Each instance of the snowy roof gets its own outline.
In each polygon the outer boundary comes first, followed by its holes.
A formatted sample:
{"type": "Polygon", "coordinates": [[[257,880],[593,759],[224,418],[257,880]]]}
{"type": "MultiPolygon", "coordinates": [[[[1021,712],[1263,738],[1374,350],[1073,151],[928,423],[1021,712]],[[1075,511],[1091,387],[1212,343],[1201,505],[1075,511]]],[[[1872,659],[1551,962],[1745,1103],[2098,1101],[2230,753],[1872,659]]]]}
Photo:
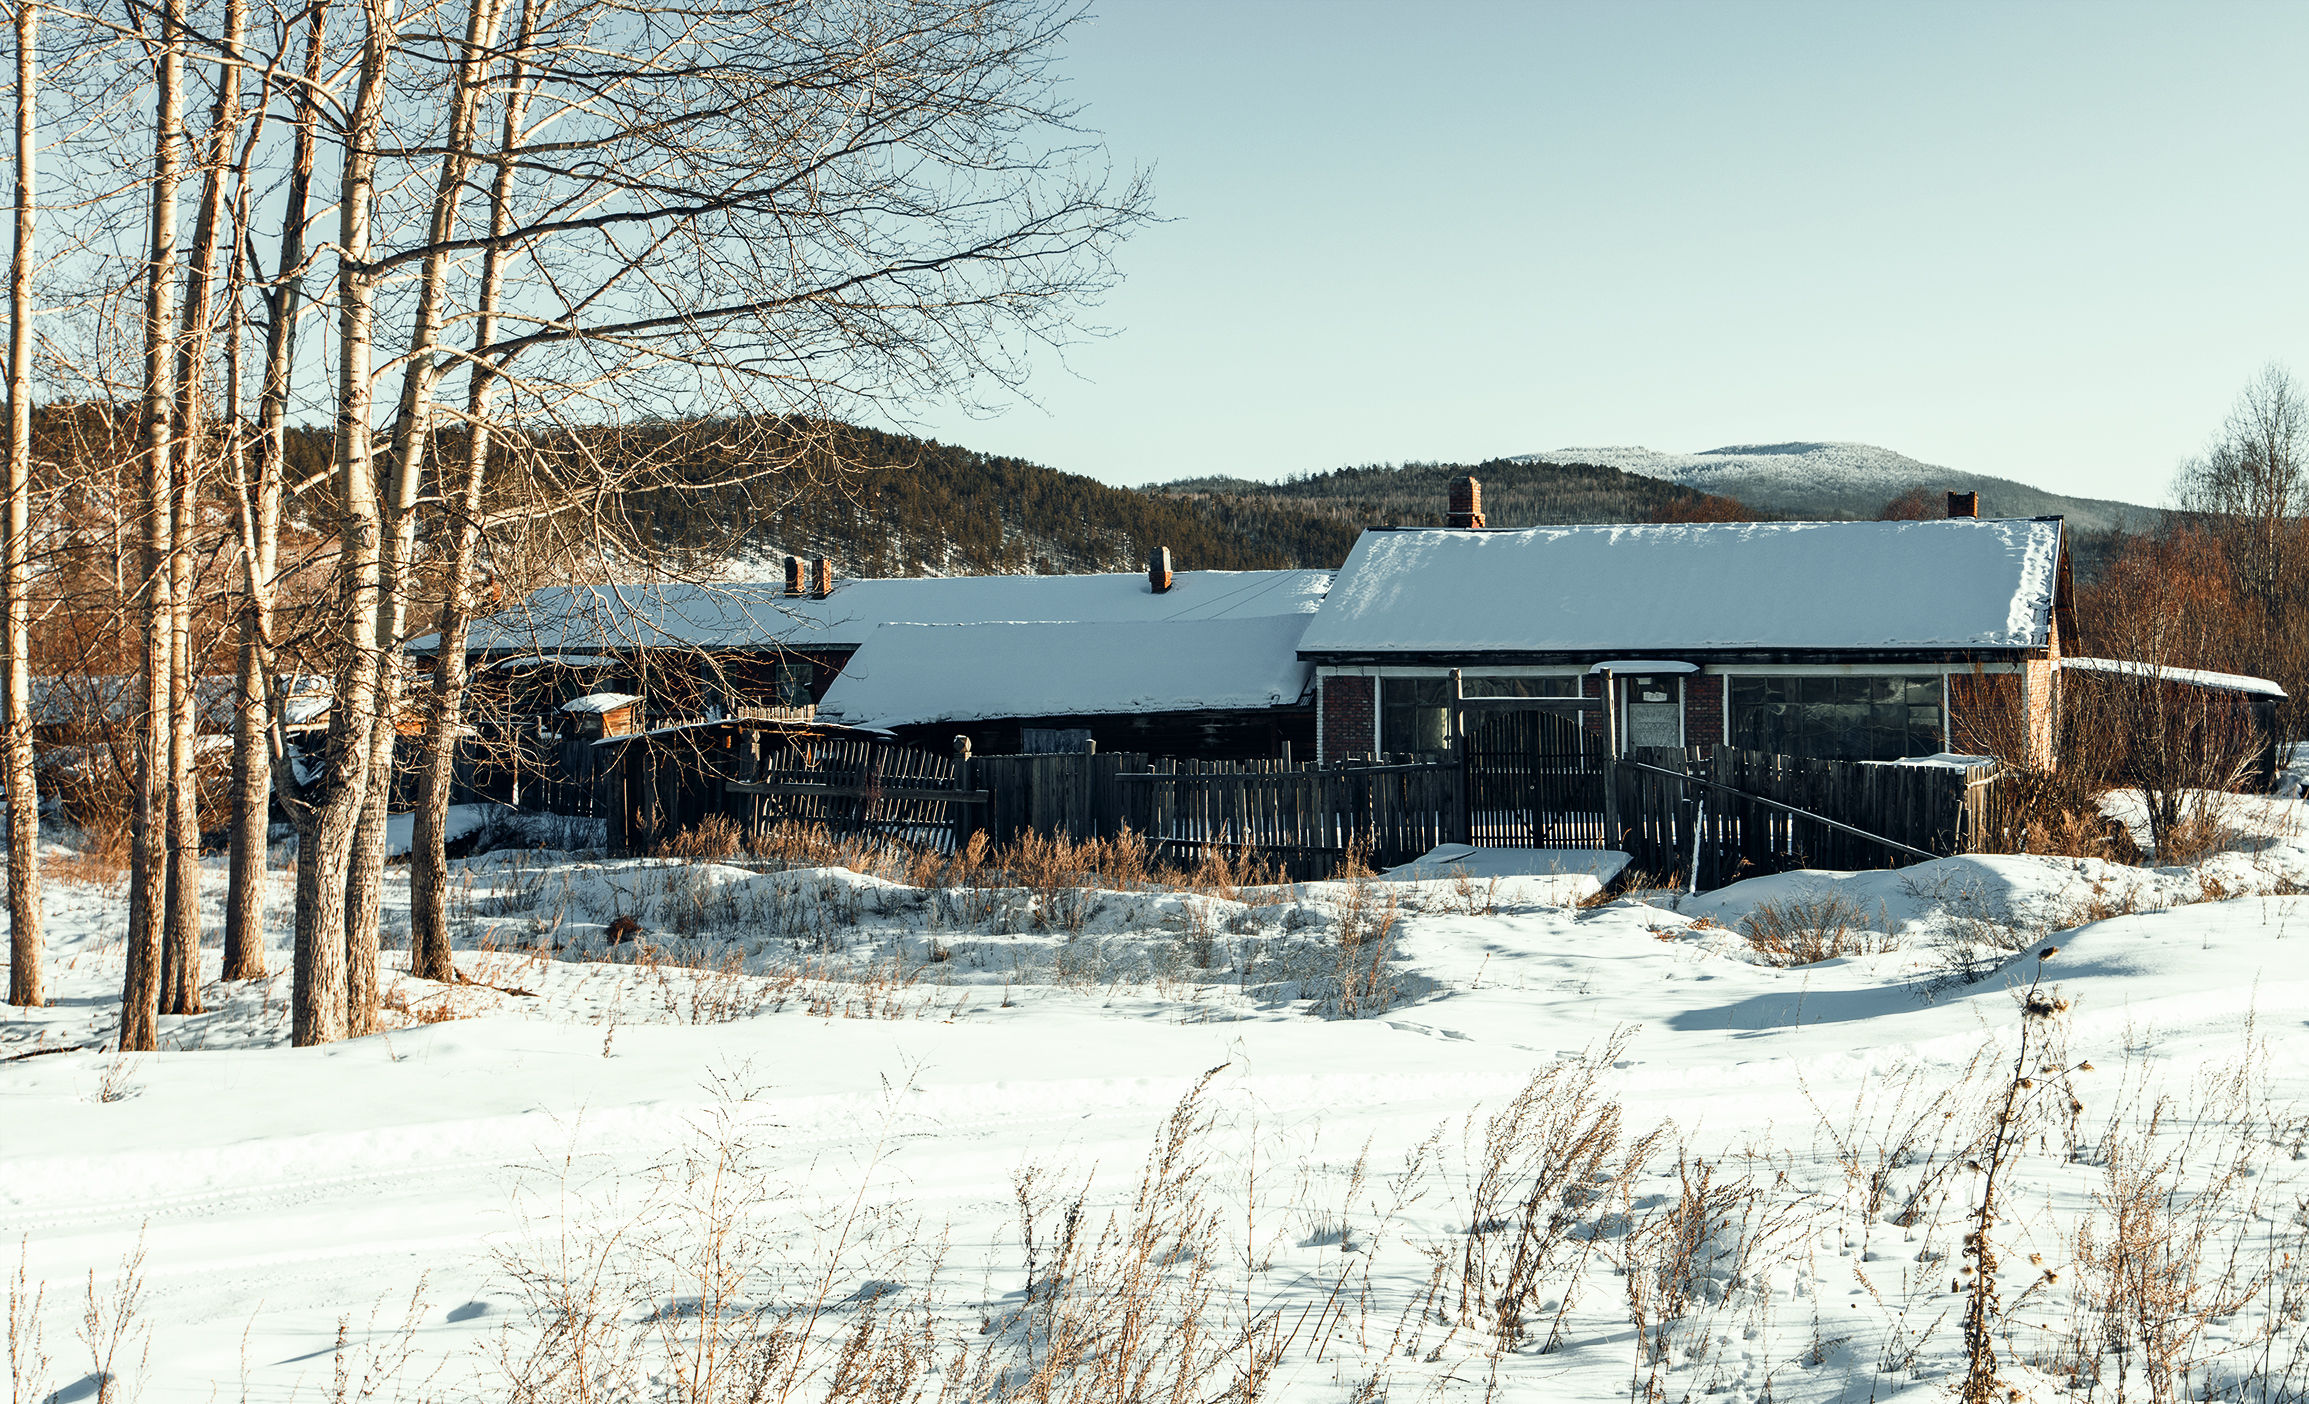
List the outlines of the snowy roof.
{"type": "Polygon", "coordinates": [[[1483,531],[1427,529],[1364,532],[1300,646],[1309,653],[1677,651],[1762,648],[1801,649],[2019,648],[2044,646],[2057,582],[2062,527],[2057,519],[1961,519],[1931,521],[1735,523],[1544,527],[1483,531]]]}
{"type": "MultiPolygon", "coordinates": [[[[63,674],[31,678],[30,712],[35,725],[62,726],[120,723],[142,712],[144,680],[143,674],[63,674]]],[[[227,673],[201,676],[195,683],[196,716],[199,727],[219,732],[231,729],[240,694],[238,677],[227,673]]],[[[320,675],[279,674],[273,686],[287,697],[287,720],[293,725],[326,712],[333,683],[320,675]]]]}
{"type": "Polygon", "coordinates": [[[820,705],[820,715],[860,725],[885,727],[939,721],[1272,707],[1296,703],[1304,694],[1313,670],[1295,652],[1309,616],[1294,614],[1268,617],[1073,623],[1013,623],[881,626],[853,656],[820,705]]]}
{"type": "MultiPolygon", "coordinates": [[[[549,587],[472,628],[468,647],[485,653],[514,649],[545,652],[679,645],[713,648],[777,643],[793,647],[856,647],[884,623],[959,624],[990,622],[1121,622],[1307,615],[1319,605],[1332,577],[1324,570],[1178,571],[1171,590],[1157,595],[1144,574],[1016,575],[853,580],[840,583],[827,598],[788,597],[780,583],[549,587]]],[[[435,647],[433,635],[411,644],[419,652],[435,647]]]]}
{"type": "Polygon", "coordinates": [[[485,668],[512,669],[550,667],[593,667],[620,666],[624,661],[613,655],[595,654],[532,654],[506,657],[480,665],[485,668]]]}
{"type": "Polygon", "coordinates": [[[562,704],[559,710],[565,713],[582,714],[604,714],[618,710],[642,700],[638,695],[610,692],[603,692],[584,695],[562,704]]]}
{"type": "Polygon", "coordinates": [[[2206,688],[2284,698],[2288,695],[2282,687],[2273,681],[2252,676],[2163,666],[2128,660],[2080,657],[2065,657],[2060,662],[2061,668],[2137,677],[2149,677],[2206,688]]]}

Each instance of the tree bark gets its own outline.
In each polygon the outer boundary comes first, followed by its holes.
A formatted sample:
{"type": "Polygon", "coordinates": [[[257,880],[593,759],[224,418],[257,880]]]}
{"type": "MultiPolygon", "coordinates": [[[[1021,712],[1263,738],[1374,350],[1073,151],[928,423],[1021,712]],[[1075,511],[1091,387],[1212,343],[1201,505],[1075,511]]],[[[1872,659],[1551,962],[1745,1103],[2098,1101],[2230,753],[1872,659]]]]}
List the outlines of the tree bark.
{"type": "MultiPolygon", "coordinates": [[[[438,644],[427,711],[417,804],[412,823],[410,927],[412,973],[423,979],[456,981],[446,914],[447,877],[446,830],[466,681],[465,645],[473,609],[471,588],[478,544],[481,503],[492,445],[490,412],[499,381],[492,368],[477,356],[471,364],[461,493],[443,505],[450,515],[445,594],[438,622],[438,644]]],[[[501,161],[495,165],[490,192],[490,244],[485,253],[478,287],[474,347],[484,347],[494,342],[504,263],[500,242],[511,222],[511,165],[501,161]]],[[[526,109],[526,84],[520,56],[532,28],[537,0],[525,0],[513,40],[513,71],[509,79],[499,150],[510,151],[517,145],[526,109]]]]}
{"type": "Polygon", "coordinates": [[[207,449],[202,374],[213,329],[217,256],[225,218],[224,197],[240,115],[240,40],[246,23],[247,0],[227,0],[222,38],[226,59],[219,66],[186,281],[176,359],[176,435],[178,450],[172,529],[172,708],[170,848],[162,1010],[174,1014],[201,1013],[200,806],[198,739],[200,671],[193,646],[193,612],[196,587],[195,539],[202,458],[207,449]]]}
{"type": "Polygon", "coordinates": [[[266,297],[267,319],[256,450],[257,478],[247,494],[242,520],[245,597],[240,614],[239,683],[235,723],[233,798],[225,944],[225,978],[256,979],[266,974],[264,930],[274,757],[272,623],[287,442],[287,411],[298,323],[302,315],[305,245],[317,146],[321,76],[328,5],[313,7],[304,56],[292,160],[274,283],[266,297]]]}
{"type": "Polygon", "coordinates": [[[10,274],[10,336],[7,381],[8,437],[5,542],[0,551],[0,606],[5,616],[4,700],[0,700],[6,737],[5,780],[8,804],[8,892],[11,939],[9,1003],[32,1008],[44,1005],[42,909],[38,879],[39,801],[29,702],[31,378],[32,325],[31,278],[35,228],[37,53],[38,7],[30,0],[18,0],[16,19],[16,135],[17,183],[10,274]]]}
{"type": "Polygon", "coordinates": [[[502,11],[500,0],[471,0],[450,99],[449,121],[429,225],[430,254],[421,263],[416,304],[391,445],[391,487],[380,571],[382,586],[376,643],[381,663],[380,720],[373,733],[369,793],[358,836],[347,910],[353,1032],[374,1032],[378,1010],[377,926],[397,737],[396,723],[405,686],[400,650],[415,555],[415,511],[431,436],[433,394],[439,375],[438,355],[451,257],[444,246],[453,238],[471,156],[481,84],[502,11]]]}
{"type": "Polygon", "coordinates": [[[167,897],[169,744],[172,733],[171,638],[173,619],[171,579],[173,472],[173,338],[178,185],[181,177],[179,143],[182,114],[182,0],[166,0],[162,11],[143,329],[145,345],[142,417],[143,493],[143,581],[136,600],[142,611],[145,667],[131,854],[131,890],[119,1048],[123,1051],[155,1050],[162,970],[162,921],[167,897]]]}
{"type": "Polygon", "coordinates": [[[386,70],[395,39],[383,0],[368,0],[356,100],[347,125],[340,180],[338,257],[339,344],[337,386],[336,471],[340,493],[338,603],[344,657],[336,672],[321,796],[301,826],[297,892],[297,952],[292,1004],[293,1043],[304,1047],[343,1038],[348,1030],[346,907],[354,840],[367,794],[380,672],[377,650],[381,521],[370,423],[375,299],[374,273],[365,265],[370,249],[377,139],[386,91],[386,70]]]}

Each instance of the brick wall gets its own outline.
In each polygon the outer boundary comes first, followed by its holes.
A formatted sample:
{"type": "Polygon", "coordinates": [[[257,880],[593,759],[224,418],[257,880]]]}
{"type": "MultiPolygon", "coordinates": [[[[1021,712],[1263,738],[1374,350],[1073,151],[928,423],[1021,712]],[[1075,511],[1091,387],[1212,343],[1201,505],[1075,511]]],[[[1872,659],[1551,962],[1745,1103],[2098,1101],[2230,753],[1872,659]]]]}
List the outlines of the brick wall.
{"type": "Polygon", "coordinates": [[[2053,731],[2054,705],[2057,671],[2051,660],[2032,660],[2023,663],[2023,694],[2027,715],[2027,736],[2031,757],[2037,765],[2048,768],[2053,764],[2055,747],[2053,731]]]}
{"type": "Polygon", "coordinates": [[[1703,674],[1686,677],[1685,683],[1684,743],[1688,746],[1716,746],[1722,743],[1723,733],[1724,678],[1703,674]]]}
{"type": "MultiPolygon", "coordinates": [[[[1584,738],[1591,754],[1602,755],[1607,738],[1604,713],[1601,708],[1585,709],[1580,715],[1584,738]]],[[[1601,698],[1603,691],[1601,675],[1587,674],[1579,679],[1579,695],[1586,698],[1601,698]]]]}
{"type": "Polygon", "coordinates": [[[1326,675],[1321,683],[1320,759],[1326,761],[1371,754],[1374,748],[1375,704],[1374,679],[1362,676],[1326,675]]]}

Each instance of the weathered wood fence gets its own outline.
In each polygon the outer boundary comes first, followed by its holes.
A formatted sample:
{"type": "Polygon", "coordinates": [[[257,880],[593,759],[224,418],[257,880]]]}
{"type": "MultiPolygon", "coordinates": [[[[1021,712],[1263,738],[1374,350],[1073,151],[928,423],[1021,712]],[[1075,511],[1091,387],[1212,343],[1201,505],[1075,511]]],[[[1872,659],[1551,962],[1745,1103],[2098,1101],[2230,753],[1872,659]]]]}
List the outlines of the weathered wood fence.
{"type": "Polygon", "coordinates": [[[1463,770],[1456,764],[1353,764],[1293,766],[1280,761],[1208,762],[1165,760],[1141,772],[1117,775],[1124,821],[1173,861],[1192,862],[1207,854],[1248,852],[1296,877],[1327,876],[1352,849],[1363,850],[1371,862],[1384,866],[1410,861],[1442,843],[1457,842],[1464,829],[1463,770]]]}
{"type": "Polygon", "coordinates": [[[1089,839],[1136,831],[1166,860],[1190,864],[1208,853],[1251,854],[1297,878],[1326,876],[1353,849],[1381,867],[1408,861],[1443,843],[1625,850],[1642,873],[1710,886],[1791,867],[1870,868],[1995,847],[2001,832],[1992,767],[1871,764],[1794,758],[1733,750],[1637,751],[1616,762],[1550,754],[1544,766],[1517,757],[1495,771],[1479,749],[1447,762],[1329,764],[1155,760],[1134,752],[949,757],[871,737],[782,733],[774,727],[738,722],[636,738],[602,772],[611,844],[642,852],[718,813],[754,837],[785,821],[945,850],[980,831],[1002,846],[1029,832],[1089,839]]]}
{"type": "Polygon", "coordinates": [[[1749,876],[1804,867],[1848,870],[1887,867],[1989,847],[1995,833],[1993,765],[1887,764],[1799,758],[1725,748],[1684,751],[1635,751],[1613,769],[1614,798],[1622,829],[1621,848],[1644,873],[1714,887],[1749,876]]]}
{"type": "Polygon", "coordinates": [[[984,828],[992,844],[1010,844],[1030,830],[1047,835],[1061,834],[1080,839],[1114,836],[1123,820],[1124,800],[1117,776],[1146,769],[1148,759],[1144,753],[1079,751],[961,758],[961,784],[989,795],[985,811],[955,814],[963,838],[971,828],[984,828]]]}
{"type": "Polygon", "coordinates": [[[871,738],[799,733],[772,723],[740,719],[719,724],[666,731],[615,742],[617,756],[601,768],[603,809],[611,847],[645,853],[716,814],[733,821],[744,836],[757,839],[781,823],[822,826],[832,832],[887,838],[925,847],[942,846],[958,828],[957,813],[976,813],[989,804],[989,795],[957,785],[955,761],[948,757],[871,738]]]}

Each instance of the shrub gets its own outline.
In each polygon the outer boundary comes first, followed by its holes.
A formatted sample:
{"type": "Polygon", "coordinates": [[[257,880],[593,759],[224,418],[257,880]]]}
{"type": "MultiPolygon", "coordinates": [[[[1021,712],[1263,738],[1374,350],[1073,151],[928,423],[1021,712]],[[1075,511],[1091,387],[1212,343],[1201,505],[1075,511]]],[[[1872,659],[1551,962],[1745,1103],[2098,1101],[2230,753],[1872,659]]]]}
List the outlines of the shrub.
{"type": "Polygon", "coordinates": [[[1897,946],[1892,937],[1867,926],[1867,913],[1859,904],[1831,891],[1811,891],[1779,903],[1760,903],[1740,923],[1741,934],[1768,965],[1791,968],[1849,955],[1882,953],[1897,946]]]}

